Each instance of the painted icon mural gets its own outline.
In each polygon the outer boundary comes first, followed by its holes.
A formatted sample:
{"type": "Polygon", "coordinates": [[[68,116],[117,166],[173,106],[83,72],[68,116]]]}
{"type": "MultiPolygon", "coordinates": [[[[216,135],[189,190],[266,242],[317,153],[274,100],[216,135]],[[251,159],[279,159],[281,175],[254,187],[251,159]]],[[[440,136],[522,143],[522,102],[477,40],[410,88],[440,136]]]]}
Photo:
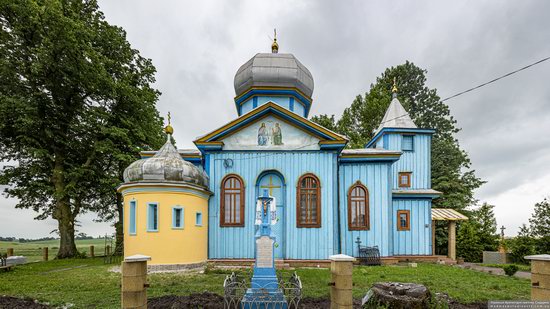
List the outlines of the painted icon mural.
{"type": "Polygon", "coordinates": [[[225,150],[250,150],[255,149],[260,150],[290,150],[294,149],[307,150],[319,150],[319,139],[298,128],[295,127],[282,120],[272,116],[268,116],[244,128],[238,132],[229,136],[223,140],[225,150]]]}
{"type": "Polygon", "coordinates": [[[283,145],[282,129],[278,122],[272,123],[270,124],[270,128],[268,129],[265,122],[262,122],[258,131],[258,146],[266,146],[273,145],[278,146],[283,145]]]}
{"type": "Polygon", "coordinates": [[[272,129],[272,141],[273,145],[283,145],[282,137],[282,133],[281,128],[278,122],[276,122],[274,127],[272,129]]]}
{"type": "Polygon", "coordinates": [[[268,141],[268,131],[266,128],[266,127],[265,123],[262,122],[259,129],[258,130],[258,145],[261,146],[266,146],[268,141]]]}

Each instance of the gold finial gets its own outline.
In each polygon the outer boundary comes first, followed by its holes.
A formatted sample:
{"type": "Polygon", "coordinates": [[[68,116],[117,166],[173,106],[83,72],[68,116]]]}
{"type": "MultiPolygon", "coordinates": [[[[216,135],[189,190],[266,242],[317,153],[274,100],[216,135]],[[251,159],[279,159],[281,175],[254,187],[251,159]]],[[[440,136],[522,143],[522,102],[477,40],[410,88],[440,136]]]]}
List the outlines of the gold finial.
{"type": "Polygon", "coordinates": [[[276,33],[276,29],[274,29],[274,38],[271,48],[272,46],[272,53],[278,53],[279,46],[277,42],[276,33]]]}
{"type": "Polygon", "coordinates": [[[396,76],[395,78],[394,76],[393,81],[392,93],[397,93],[398,90],[396,84],[396,76]]]}
{"type": "Polygon", "coordinates": [[[173,127],[171,125],[171,115],[169,111],[167,116],[168,120],[168,124],[165,128],[165,133],[168,134],[172,135],[173,133],[173,127]]]}

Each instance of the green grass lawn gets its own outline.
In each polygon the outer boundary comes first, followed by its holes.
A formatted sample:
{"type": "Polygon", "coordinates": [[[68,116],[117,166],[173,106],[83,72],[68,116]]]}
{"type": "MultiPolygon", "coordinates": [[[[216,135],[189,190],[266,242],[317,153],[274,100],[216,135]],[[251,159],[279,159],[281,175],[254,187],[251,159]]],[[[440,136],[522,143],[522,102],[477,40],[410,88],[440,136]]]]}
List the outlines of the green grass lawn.
{"type": "MultiPolygon", "coordinates": [[[[114,265],[104,265],[102,259],[56,260],[17,266],[12,272],[0,272],[0,295],[8,295],[33,298],[56,305],[71,303],[77,308],[116,308],[120,306],[120,274],[107,271],[114,265]]],[[[354,267],[354,298],[362,298],[372,283],[386,281],[413,282],[425,284],[434,292],[444,292],[464,303],[492,300],[528,300],[530,296],[530,280],[504,276],[497,276],[456,267],[432,264],[419,264],[417,268],[399,266],[354,267]]],[[[221,294],[224,277],[231,271],[213,270],[204,274],[194,273],[149,274],[150,287],[147,296],[154,297],[173,294],[184,295],[196,292],[208,291],[221,294]]],[[[329,289],[330,273],[328,269],[298,269],[297,273],[302,278],[304,297],[329,298],[329,289]]],[[[284,277],[290,276],[293,272],[284,270],[278,273],[284,277]]],[[[240,271],[244,276],[249,276],[251,271],[240,271]]]]}
{"type": "MultiPolygon", "coordinates": [[[[0,254],[5,254],[8,248],[14,248],[14,255],[21,255],[26,256],[28,262],[41,261],[42,259],[42,248],[47,246],[49,249],[49,255],[50,259],[53,259],[57,253],[59,246],[59,240],[51,240],[47,241],[37,241],[24,243],[0,241],[0,254]]],[[[85,252],[89,255],[89,246],[94,244],[94,251],[96,255],[103,255],[104,251],[105,243],[104,239],[91,239],[87,240],[75,240],[77,248],[80,252],[85,252]]]]}
{"type": "MultiPolygon", "coordinates": [[[[530,265],[515,264],[513,264],[517,266],[519,271],[531,272],[530,271],[531,269],[530,265]]],[[[492,267],[499,268],[503,268],[508,265],[513,265],[511,264],[487,264],[481,263],[480,266],[492,267]]]]}

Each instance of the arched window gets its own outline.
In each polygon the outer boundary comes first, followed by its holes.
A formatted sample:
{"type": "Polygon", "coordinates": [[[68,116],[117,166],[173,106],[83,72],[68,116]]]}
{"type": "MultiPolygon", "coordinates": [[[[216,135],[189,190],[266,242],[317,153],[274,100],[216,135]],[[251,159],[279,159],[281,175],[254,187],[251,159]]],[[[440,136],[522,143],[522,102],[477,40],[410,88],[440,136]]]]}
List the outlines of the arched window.
{"type": "Polygon", "coordinates": [[[320,184],[319,180],[314,174],[306,174],[301,176],[298,182],[297,189],[297,227],[321,227],[321,207],[320,184]]]}
{"type": "Polygon", "coordinates": [[[348,192],[348,226],[349,230],[369,230],[370,226],[369,198],[368,189],[358,181],[353,185],[351,186],[348,192]]]}
{"type": "Polygon", "coordinates": [[[221,185],[221,199],[220,206],[221,204],[220,219],[220,226],[244,226],[245,194],[244,196],[245,191],[243,179],[237,175],[231,174],[223,178],[221,185]]]}

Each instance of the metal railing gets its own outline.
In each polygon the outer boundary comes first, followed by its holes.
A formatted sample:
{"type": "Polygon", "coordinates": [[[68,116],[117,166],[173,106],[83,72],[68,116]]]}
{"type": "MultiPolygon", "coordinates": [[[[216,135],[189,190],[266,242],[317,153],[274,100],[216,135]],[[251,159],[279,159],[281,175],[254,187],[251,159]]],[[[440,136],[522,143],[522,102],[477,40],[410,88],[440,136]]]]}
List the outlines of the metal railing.
{"type": "Polygon", "coordinates": [[[249,293],[247,293],[250,286],[248,281],[232,272],[224,281],[224,309],[233,309],[244,308],[243,299],[246,294],[246,308],[259,308],[280,309],[285,308],[285,303],[289,309],[293,308],[297,309],[302,297],[302,284],[299,276],[295,273],[287,280],[279,279],[278,289],[282,292],[283,296],[281,299],[281,294],[271,293],[269,287],[251,288],[249,293]]]}

